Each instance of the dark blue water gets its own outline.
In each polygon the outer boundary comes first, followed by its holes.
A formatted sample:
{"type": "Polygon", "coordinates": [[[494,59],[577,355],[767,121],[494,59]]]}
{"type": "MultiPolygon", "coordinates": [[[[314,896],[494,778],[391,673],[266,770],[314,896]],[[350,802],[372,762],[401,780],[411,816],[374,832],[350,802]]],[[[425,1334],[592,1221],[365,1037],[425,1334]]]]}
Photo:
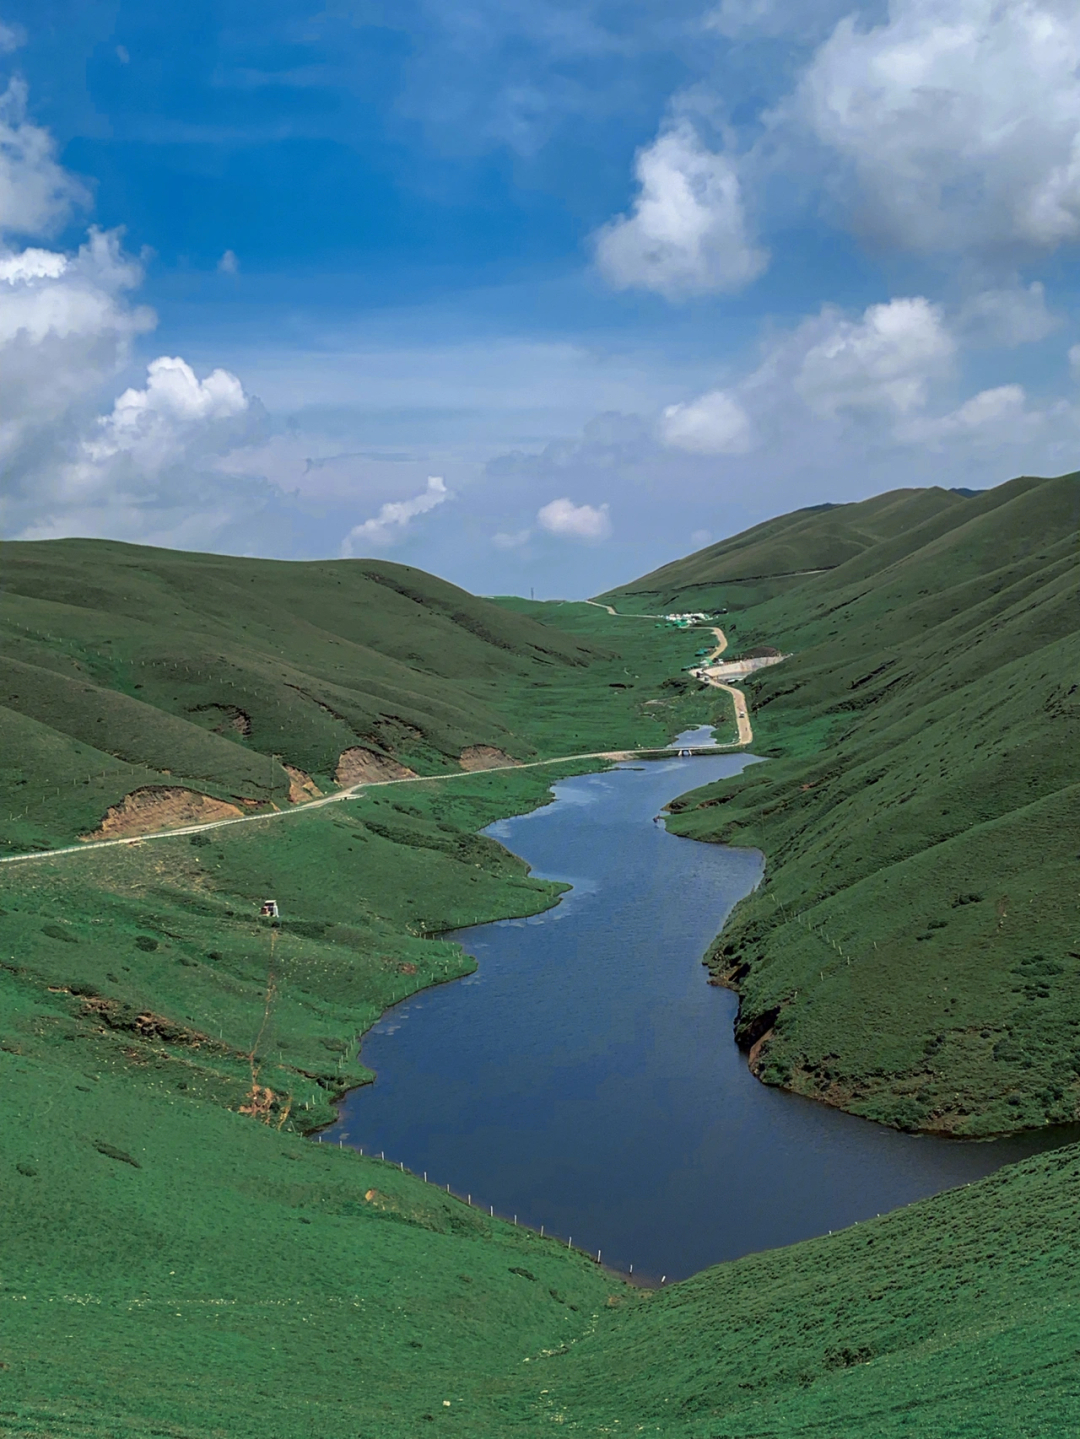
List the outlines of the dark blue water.
{"type": "Polygon", "coordinates": [[[361,1055],[378,1079],[346,1098],[338,1125],[327,1135],[386,1156],[498,1213],[560,1235],[637,1275],[682,1277],[720,1260],[826,1232],[980,1176],[1052,1143],[1049,1135],[983,1145],[906,1136],[759,1084],[732,1040],[736,996],[707,984],[700,958],[735,902],[755,886],[763,872],[760,854],[682,840],[653,821],[664,804],[687,789],[742,769],[750,757],[721,755],[631,766],[558,783],[555,804],[486,831],[529,862],[536,874],[574,885],[556,908],[539,917],[475,927],[453,935],[479,960],[478,973],[398,1005],[366,1036],[361,1055]]]}

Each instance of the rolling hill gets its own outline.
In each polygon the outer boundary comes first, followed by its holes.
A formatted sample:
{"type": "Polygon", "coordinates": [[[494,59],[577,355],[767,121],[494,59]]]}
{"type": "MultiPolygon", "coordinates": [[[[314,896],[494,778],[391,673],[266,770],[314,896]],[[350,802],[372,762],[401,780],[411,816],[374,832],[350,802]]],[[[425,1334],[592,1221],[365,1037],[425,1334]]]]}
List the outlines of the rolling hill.
{"type": "MultiPolygon", "coordinates": [[[[715,786],[679,800],[672,824],[681,834],[763,847],[769,861],[764,887],[741,906],[709,958],[714,975],[743,996],[738,1031],[761,1078],[900,1127],[979,1135],[1072,1120],[1080,1113],[1080,869],[1080,477],[1021,479],[971,497],[926,490],[887,506],[868,501],[870,519],[887,517],[876,543],[754,605],[738,605],[738,583],[720,580],[712,550],[682,562],[686,602],[706,583],[728,604],[731,631],[741,646],[774,643],[790,657],[747,682],[759,741],[775,761],[748,770],[739,784],[715,786]]],[[[803,536],[826,521],[845,535],[871,533],[861,504],[813,514],[794,527],[803,536]]],[[[789,527],[777,521],[771,542],[749,532],[761,567],[790,564],[789,527]]],[[[737,570],[738,543],[731,540],[722,565],[737,570]]],[[[655,577],[628,587],[635,602],[655,577]]]]}
{"type": "MultiPolygon", "coordinates": [[[[303,1138],[330,1118],[335,1097],[366,1078],[355,1041],[393,1002],[473,968],[446,929],[545,908],[559,892],[477,831],[497,817],[544,803],[550,779],[574,767],[468,774],[461,757],[481,745],[521,756],[656,742],[728,703],[680,674],[698,640],[589,606],[480,601],[430,576],[379,561],[291,565],[70,541],[7,547],[1,607],[9,849],[43,849],[88,831],[134,790],[181,789],[268,817],[251,825],[0,865],[0,1072],[4,1087],[0,1150],[0,1432],[21,1438],[406,1439],[431,1431],[473,1439],[635,1432],[675,1439],[891,1439],[910,1434],[1025,1439],[1075,1430],[1080,1144],[843,1232],[717,1267],[663,1290],[637,1290],[566,1244],[502,1221],[386,1161],[303,1138]],[[346,752],[458,780],[380,790],[273,822],[270,808],[334,783],[346,752]],[[263,894],[282,901],[277,927],[257,918],[263,894]]],[[[925,489],[785,517],[644,578],[613,598],[618,609],[726,607],[731,656],[769,644],[788,657],[748,679],[758,749],[773,759],[677,802],[670,826],[704,840],[761,845],[769,858],[764,886],[738,909],[708,958],[715,978],[740,990],[739,1036],[761,1078],[895,1125],[976,1135],[1075,1118],[1080,1094],[1077,476],[965,495],[925,489]]]]}
{"type": "MultiPolygon", "coordinates": [[[[377,560],[297,563],[178,553],[104,541],[66,540],[4,544],[0,626],[0,707],[7,751],[0,786],[0,842],[10,850],[47,846],[93,832],[133,792],[139,798],[110,822],[149,829],[157,819],[217,814],[199,796],[243,810],[294,802],[348,780],[413,771],[425,775],[470,767],[494,750],[527,760],[551,742],[580,750],[635,742],[646,718],[627,688],[620,649],[568,634],[409,567],[377,560]]],[[[664,662],[658,653],[647,660],[662,679],[664,662]]]]}

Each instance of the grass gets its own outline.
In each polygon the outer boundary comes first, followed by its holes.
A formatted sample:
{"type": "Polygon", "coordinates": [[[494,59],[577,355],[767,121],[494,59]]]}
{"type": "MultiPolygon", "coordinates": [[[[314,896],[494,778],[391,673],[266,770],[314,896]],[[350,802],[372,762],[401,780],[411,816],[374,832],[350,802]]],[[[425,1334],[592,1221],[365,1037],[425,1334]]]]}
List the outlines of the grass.
{"type": "MultiPolygon", "coordinates": [[[[1075,1376],[1080,1147],[1066,1148],[845,1232],[717,1267],[662,1291],[637,1291],[577,1252],[474,1208],[393,1164],[305,1138],[332,1117],[334,1097],[365,1079],[356,1038],[400,997],[472,968],[445,929],[543,909],[558,893],[477,830],[545,801],[550,780],[574,764],[368,791],[342,804],[208,833],[0,866],[0,1033],[3,1284],[0,1288],[0,1434],[111,1439],[400,1439],[439,1430],[473,1439],[630,1432],[693,1439],[940,1435],[993,1439],[1073,1432],[1080,1412],[1075,1376]],[[270,895],[282,906],[276,930],[256,917],[270,895]]],[[[758,744],[774,761],[683,798],[670,824],[701,839],[760,844],[770,858],[766,885],[738,911],[709,958],[716,975],[741,990],[740,1033],[765,1078],[904,1127],[982,1133],[1073,1117],[1080,1085],[1075,646],[1076,480],[1016,482],[980,497],[924,490],[785,518],[683,563],[674,580],[638,582],[617,605],[636,612],[726,604],[731,651],[777,643],[792,657],[748,683],[758,744]]],[[[74,542],[15,547],[4,602],[8,850],[67,844],[135,785],[182,782],[211,795],[285,804],[278,756],[329,786],[339,750],[359,742],[430,775],[453,773],[466,744],[492,743],[521,758],[662,742],[692,723],[731,718],[682,674],[700,640],[586,606],[479,601],[416,571],[373,562],[291,566],[74,542]]]]}
{"type": "Polygon", "coordinates": [[[546,607],[491,603],[409,567],[369,560],[302,564],[177,553],[103,541],[6,543],[0,625],[0,709],[5,729],[5,763],[0,778],[0,846],[11,852],[48,848],[94,830],[110,806],[142,786],[178,786],[254,809],[288,805],[289,765],[332,789],[340,754],[359,745],[426,775],[454,772],[466,747],[493,745],[518,759],[664,742],[682,725],[725,715],[725,707],[695,693],[677,671],[690,660],[671,648],[670,637],[606,634],[585,605],[584,626],[545,625],[546,607]]]}
{"type": "Polygon", "coordinates": [[[758,751],[775,755],[773,763],[680,799],[672,825],[680,834],[762,847],[769,859],[766,882],[737,912],[709,957],[712,970],[742,995],[739,1035],[746,1046],[769,1035],[754,1059],[762,1078],[901,1128],[984,1135],[1072,1120],[1080,1114],[1080,921],[1076,900],[1080,838],[1080,712],[1075,677],[1080,669],[1076,541],[1080,480],[1071,475],[1056,481],[1019,480],[972,498],[950,496],[935,513],[826,573],[733,615],[741,644],[769,640],[791,656],[748,681],[758,751]]]}

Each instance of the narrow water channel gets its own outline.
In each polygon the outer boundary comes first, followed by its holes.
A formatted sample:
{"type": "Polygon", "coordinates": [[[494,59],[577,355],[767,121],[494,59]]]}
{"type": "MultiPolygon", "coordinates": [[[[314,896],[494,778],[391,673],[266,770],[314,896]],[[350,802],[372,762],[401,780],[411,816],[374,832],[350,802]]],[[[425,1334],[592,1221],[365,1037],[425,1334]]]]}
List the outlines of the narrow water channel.
{"type": "Polygon", "coordinates": [[[721,754],[622,767],[557,783],[555,803],[526,816],[499,822],[486,831],[530,864],[535,874],[574,885],[557,906],[541,916],[469,928],[453,935],[480,963],[476,974],[397,1005],[365,1038],[361,1055],[377,1081],[347,1096],[336,1127],[326,1135],[397,1161],[487,1208],[603,1254],[603,1262],[648,1278],[681,1278],[721,1260],[826,1232],[973,1179],[1056,1142],[1049,1134],[983,1145],[906,1136],[764,1086],[752,1077],[731,1036],[737,997],[707,984],[701,957],[736,901],[753,889],[763,872],[761,855],[677,838],[653,821],[665,803],[694,786],[740,771],[752,757],[721,754]]]}

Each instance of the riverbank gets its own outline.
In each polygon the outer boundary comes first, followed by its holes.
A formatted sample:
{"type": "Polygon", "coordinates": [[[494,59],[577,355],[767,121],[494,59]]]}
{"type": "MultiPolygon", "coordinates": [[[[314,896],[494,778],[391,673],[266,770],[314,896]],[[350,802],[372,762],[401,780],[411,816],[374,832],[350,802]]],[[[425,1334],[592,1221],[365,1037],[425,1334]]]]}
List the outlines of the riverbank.
{"type": "MultiPolygon", "coordinates": [[[[1074,1410],[1072,1309],[1080,1298],[1074,1247],[1080,1167],[1074,1147],[841,1233],[721,1266],[659,1292],[636,1292],[581,1253],[468,1207],[398,1167],[301,1136],[228,1109],[227,1083],[243,1084],[220,1044],[163,1030],[144,1010],[130,1018],[98,1008],[85,978],[96,952],[123,975],[139,963],[186,968],[183,929],[213,897],[209,887],[178,876],[187,907],[168,902],[170,876],[145,853],[135,874],[125,850],[135,935],[109,915],[97,931],[50,907],[50,890],[35,875],[37,917],[76,936],[63,943],[67,985],[50,985],[24,965],[1,968],[5,1287],[0,1313],[0,1403],[10,1435],[138,1439],[164,1428],[195,1438],[339,1439],[341,1432],[406,1439],[431,1422],[469,1439],[509,1439],[555,1421],[588,1432],[633,1424],[674,1439],[828,1431],[877,1439],[911,1430],[1003,1437],[1068,1431],[1074,1410]],[[161,917],[155,936],[147,922],[151,902],[161,917]]],[[[280,1027],[264,1029],[284,1060],[296,1061],[298,990],[317,996],[318,969],[348,937],[330,925],[279,973],[280,1027]]],[[[258,972],[240,1017],[249,1047],[265,1018],[266,970],[258,972]]],[[[377,807],[367,818],[424,831],[424,816],[377,807]]],[[[245,981],[235,952],[215,986],[225,996],[245,981]]],[[[118,875],[98,871],[97,885],[118,904],[118,875]]],[[[522,866],[505,856],[507,883],[520,883],[522,866]]],[[[407,952],[438,951],[440,941],[415,939],[407,952]]],[[[358,824],[336,838],[356,854],[358,824]]],[[[417,880],[390,851],[397,880],[417,880]]],[[[326,987],[338,992],[350,968],[338,968],[326,987]]],[[[264,849],[247,876],[268,874],[264,849]]],[[[326,812],[297,823],[324,825],[326,812]]]]}
{"type": "Polygon", "coordinates": [[[475,974],[399,1004],[365,1036],[360,1057],[377,1081],[349,1094],[327,1139],[381,1152],[478,1205],[569,1240],[624,1274],[680,1280],[715,1263],[838,1229],[973,1179],[1036,1151],[1037,1137],[1002,1145],[931,1142],[903,1135],[758,1084],[734,1040],[735,996],[708,985],[700,960],[734,904],[753,890],[761,878],[761,855],[677,838],[654,821],[692,778],[731,776],[754,758],[722,755],[628,765],[559,782],[554,803],[486,830],[530,866],[532,877],[573,884],[555,906],[526,919],[477,926],[452,934],[479,963],[475,974]]]}
{"type": "Polygon", "coordinates": [[[746,677],[758,751],[774,757],[736,785],[721,782],[685,796],[673,808],[672,829],[691,838],[760,847],[768,858],[765,884],[738,909],[708,958],[712,974],[741,995],[740,1035],[763,1081],[903,1130],[980,1137],[1073,1122],[1080,1114],[1080,968],[1075,870],[1080,841],[1080,718],[1072,678],[1080,667],[1075,540],[1080,478],[1022,479],[965,498],[940,490],[901,492],[856,505],[789,516],[761,529],[752,572],[735,542],[685,561],[610,600],[646,609],[728,607],[725,625],[743,648],[779,647],[789,659],[746,677]],[[839,534],[858,551],[820,574],[791,575],[837,543],[839,534]],[[805,565],[783,564],[797,535],[805,565]],[[648,589],[661,582],[687,584],[680,596],[648,589]]]}

